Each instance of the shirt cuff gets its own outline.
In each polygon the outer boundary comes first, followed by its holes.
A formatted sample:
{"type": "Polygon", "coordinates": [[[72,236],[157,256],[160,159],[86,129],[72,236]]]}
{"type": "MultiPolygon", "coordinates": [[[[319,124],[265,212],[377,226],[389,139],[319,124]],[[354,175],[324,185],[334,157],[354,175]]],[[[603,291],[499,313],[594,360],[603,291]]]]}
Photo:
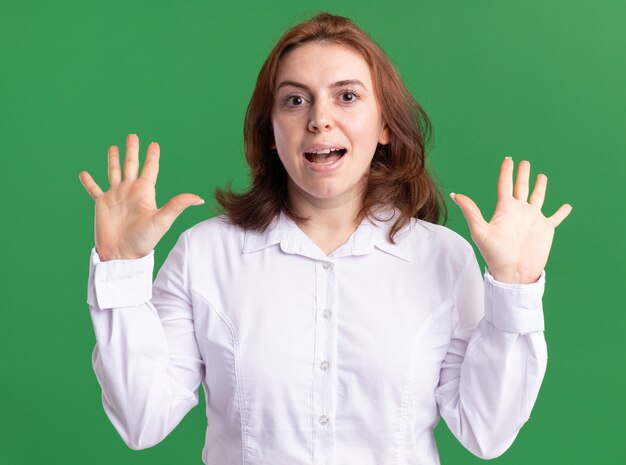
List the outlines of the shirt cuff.
{"type": "Polygon", "coordinates": [[[485,318],[497,328],[503,331],[522,334],[539,331],[545,331],[542,301],[545,285],[545,269],[535,283],[525,284],[504,283],[497,281],[485,268],[484,279],[485,318]]]}
{"type": "Polygon", "coordinates": [[[91,251],[87,303],[92,306],[102,309],[129,307],[141,305],[151,300],[152,296],[152,279],[154,263],[154,250],[147,255],[138,259],[113,260],[101,262],[94,246],[91,251]]]}

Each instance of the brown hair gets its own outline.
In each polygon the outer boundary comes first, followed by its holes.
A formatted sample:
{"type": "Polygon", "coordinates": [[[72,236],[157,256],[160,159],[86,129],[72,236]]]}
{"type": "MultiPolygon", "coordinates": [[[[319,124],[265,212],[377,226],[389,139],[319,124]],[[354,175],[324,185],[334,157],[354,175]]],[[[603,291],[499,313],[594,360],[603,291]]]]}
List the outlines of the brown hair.
{"type": "Polygon", "coordinates": [[[372,210],[379,205],[394,205],[401,213],[389,232],[389,241],[394,242],[394,235],[414,217],[433,223],[439,222],[442,206],[447,220],[447,211],[441,194],[425,166],[426,144],[432,136],[432,127],[426,114],[407,90],[389,59],[377,44],[363,31],[346,18],[326,13],[320,13],[311,19],[293,27],[281,37],[262,66],[245,116],[244,127],[244,147],[252,184],[248,191],[238,194],[230,190],[215,189],[216,199],[231,222],[247,229],[264,230],[281,210],[295,221],[307,221],[295,213],[289,203],[287,194],[288,176],[279,158],[272,149],[273,133],[271,118],[277,76],[281,58],[289,51],[308,42],[327,42],[344,46],[357,51],[366,59],[371,71],[375,90],[382,112],[382,117],[389,129],[390,143],[385,145],[378,144],[368,175],[359,222],[367,215],[373,216],[372,210]]]}

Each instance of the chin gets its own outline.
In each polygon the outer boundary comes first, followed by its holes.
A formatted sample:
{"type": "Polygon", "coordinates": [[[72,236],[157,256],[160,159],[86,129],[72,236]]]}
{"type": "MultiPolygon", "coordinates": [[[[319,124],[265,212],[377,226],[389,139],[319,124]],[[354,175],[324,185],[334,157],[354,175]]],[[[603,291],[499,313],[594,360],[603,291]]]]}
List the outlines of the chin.
{"type": "Polygon", "coordinates": [[[326,185],[325,186],[306,190],[305,192],[310,196],[320,200],[333,200],[346,199],[354,197],[356,192],[356,186],[349,187],[326,185]]]}

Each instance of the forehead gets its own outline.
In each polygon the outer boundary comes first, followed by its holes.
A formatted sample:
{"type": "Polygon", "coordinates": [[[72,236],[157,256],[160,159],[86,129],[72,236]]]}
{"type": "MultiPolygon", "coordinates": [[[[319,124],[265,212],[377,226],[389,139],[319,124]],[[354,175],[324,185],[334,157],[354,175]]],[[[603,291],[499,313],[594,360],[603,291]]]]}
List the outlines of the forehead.
{"type": "Polygon", "coordinates": [[[371,71],[368,64],[360,53],[348,47],[336,44],[311,42],[297,47],[283,56],[280,62],[276,80],[277,85],[284,80],[292,80],[311,85],[324,85],[343,80],[358,79],[368,88],[372,87],[371,71]]]}

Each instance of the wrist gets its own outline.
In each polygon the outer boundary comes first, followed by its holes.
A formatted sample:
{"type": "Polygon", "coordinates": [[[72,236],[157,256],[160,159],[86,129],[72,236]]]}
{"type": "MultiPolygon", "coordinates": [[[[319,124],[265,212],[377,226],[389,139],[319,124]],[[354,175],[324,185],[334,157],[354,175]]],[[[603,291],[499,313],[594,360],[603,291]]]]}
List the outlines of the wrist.
{"type": "Polygon", "coordinates": [[[541,273],[535,275],[535,274],[520,273],[512,271],[504,271],[496,270],[492,272],[492,270],[488,268],[488,271],[495,280],[502,283],[513,284],[532,284],[537,282],[541,276],[541,273]]]}
{"type": "Polygon", "coordinates": [[[140,255],[129,253],[125,253],[121,251],[114,250],[98,249],[96,246],[96,252],[101,262],[116,260],[133,260],[138,259],[143,257],[148,254],[140,255]]]}

